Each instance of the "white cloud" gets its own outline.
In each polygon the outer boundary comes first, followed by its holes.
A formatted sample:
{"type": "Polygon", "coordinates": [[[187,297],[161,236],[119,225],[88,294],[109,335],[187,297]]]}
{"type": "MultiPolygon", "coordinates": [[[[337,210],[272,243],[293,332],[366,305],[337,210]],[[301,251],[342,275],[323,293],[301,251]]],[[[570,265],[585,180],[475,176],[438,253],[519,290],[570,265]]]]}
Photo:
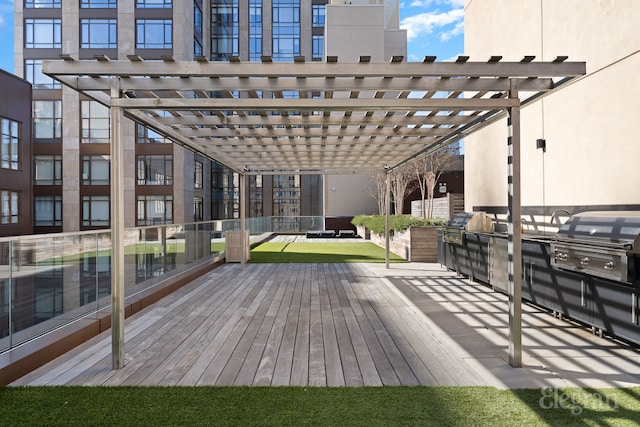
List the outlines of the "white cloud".
{"type": "Polygon", "coordinates": [[[0,0],[0,29],[4,29],[6,26],[7,18],[11,19],[11,16],[14,12],[14,0],[0,0]]]}
{"type": "Polygon", "coordinates": [[[457,23],[456,23],[455,27],[449,31],[446,31],[440,34],[440,41],[445,42],[451,38],[460,35],[464,33],[464,22],[459,22],[457,23]]]}
{"type": "Polygon", "coordinates": [[[407,39],[410,41],[421,36],[431,34],[437,29],[451,24],[455,24],[454,29],[449,31],[448,38],[455,34],[454,31],[460,31],[463,29],[462,24],[464,16],[464,9],[456,9],[446,12],[423,13],[407,17],[400,22],[400,27],[407,30],[407,39]]]}

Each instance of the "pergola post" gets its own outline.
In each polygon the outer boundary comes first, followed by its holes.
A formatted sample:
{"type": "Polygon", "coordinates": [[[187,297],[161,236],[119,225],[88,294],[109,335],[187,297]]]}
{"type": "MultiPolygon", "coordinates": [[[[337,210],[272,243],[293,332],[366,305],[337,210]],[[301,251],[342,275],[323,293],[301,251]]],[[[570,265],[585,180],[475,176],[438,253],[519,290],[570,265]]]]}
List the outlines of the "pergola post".
{"type": "MultiPolygon", "coordinates": [[[[521,159],[520,148],[521,144],[520,133],[520,106],[519,105],[508,108],[508,232],[508,273],[509,281],[508,285],[509,305],[509,329],[510,333],[509,344],[509,362],[512,367],[522,367],[522,344],[521,339],[522,333],[521,310],[522,300],[521,296],[522,274],[521,205],[521,193],[520,183],[521,173],[520,167],[521,159]]],[[[518,88],[519,80],[511,78],[511,87],[508,97],[518,100],[518,88]]]]}
{"type": "Polygon", "coordinates": [[[240,179],[240,192],[239,196],[240,214],[241,253],[241,268],[244,269],[246,264],[246,249],[247,251],[245,235],[246,228],[245,223],[246,211],[245,207],[246,193],[246,188],[247,176],[242,173],[239,175],[240,179]]]}
{"type": "Polygon", "coordinates": [[[390,266],[390,218],[391,202],[390,191],[390,174],[387,170],[386,176],[385,193],[385,265],[388,270],[390,266]]]}
{"type": "MultiPolygon", "coordinates": [[[[110,195],[111,247],[111,281],[112,303],[111,325],[112,329],[112,369],[118,369],[123,368],[125,363],[124,338],[124,208],[124,159],[122,123],[124,116],[123,107],[111,106],[110,111],[110,146],[111,154],[110,163],[111,185],[110,195]]],[[[111,77],[111,99],[120,98],[120,77],[111,77]]]]}

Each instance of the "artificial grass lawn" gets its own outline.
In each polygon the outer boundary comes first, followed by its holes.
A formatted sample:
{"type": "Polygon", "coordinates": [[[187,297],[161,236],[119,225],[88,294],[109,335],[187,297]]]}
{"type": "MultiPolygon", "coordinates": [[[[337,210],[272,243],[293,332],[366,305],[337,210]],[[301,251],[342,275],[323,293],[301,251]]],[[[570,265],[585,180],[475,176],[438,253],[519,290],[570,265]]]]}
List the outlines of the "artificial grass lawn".
{"type": "MultiPolygon", "coordinates": [[[[385,249],[370,242],[265,242],[258,245],[252,249],[250,262],[259,263],[311,263],[364,262],[385,262],[385,249]]],[[[390,252],[390,262],[405,262],[404,258],[390,252]]]]}
{"type": "Polygon", "coordinates": [[[36,387],[16,388],[0,388],[0,419],[5,426],[45,425],[50,426],[103,426],[107,425],[132,426],[178,425],[183,426],[207,425],[240,426],[255,425],[268,426],[307,425],[330,426],[379,426],[402,425],[446,426],[606,426],[637,426],[640,422],[640,388],[589,390],[571,388],[554,391],[537,389],[519,390],[499,390],[489,387],[345,387],[341,388],[283,387],[36,387]]]}

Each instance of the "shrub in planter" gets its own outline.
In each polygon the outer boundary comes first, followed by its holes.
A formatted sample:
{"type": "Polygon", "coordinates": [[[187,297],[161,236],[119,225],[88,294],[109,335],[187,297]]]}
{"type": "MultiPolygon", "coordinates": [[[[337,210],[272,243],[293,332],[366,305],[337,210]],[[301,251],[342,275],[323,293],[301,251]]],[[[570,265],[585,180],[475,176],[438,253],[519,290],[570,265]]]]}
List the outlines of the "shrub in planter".
{"type": "MultiPolygon", "coordinates": [[[[412,227],[431,226],[441,226],[446,224],[446,219],[434,218],[426,220],[409,216],[401,215],[390,215],[390,231],[403,231],[412,227]]],[[[351,222],[354,226],[364,226],[369,229],[374,233],[379,234],[385,234],[386,219],[384,215],[356,215],[351,222]]]]}

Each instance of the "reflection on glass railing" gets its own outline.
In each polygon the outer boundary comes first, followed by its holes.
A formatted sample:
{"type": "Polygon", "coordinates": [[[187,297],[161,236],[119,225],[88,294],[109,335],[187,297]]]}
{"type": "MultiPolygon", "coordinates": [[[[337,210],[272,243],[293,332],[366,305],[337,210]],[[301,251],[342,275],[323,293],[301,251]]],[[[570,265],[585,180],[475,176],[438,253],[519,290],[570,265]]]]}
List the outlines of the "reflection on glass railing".
{"type": "MultiPolygon", "coordinates": [[[[107,230],[98,231],[0,238],[0,353],[6,350],[84,317],[91,315],[111,304],[111,233],[107,230]]],[[[133,228],[125,230],[125,296],[130,296],[148,289],[194,266],[210,260],[225,251],[225,232],[240,230],[240,219],[225,220],[182,224],[158,225],[133,228]]],[[[262,217],[245,219],[245,229],[253,235],[275,232],[302,233],[311,229],[323,229],[324,217],[262,217]]]]}

